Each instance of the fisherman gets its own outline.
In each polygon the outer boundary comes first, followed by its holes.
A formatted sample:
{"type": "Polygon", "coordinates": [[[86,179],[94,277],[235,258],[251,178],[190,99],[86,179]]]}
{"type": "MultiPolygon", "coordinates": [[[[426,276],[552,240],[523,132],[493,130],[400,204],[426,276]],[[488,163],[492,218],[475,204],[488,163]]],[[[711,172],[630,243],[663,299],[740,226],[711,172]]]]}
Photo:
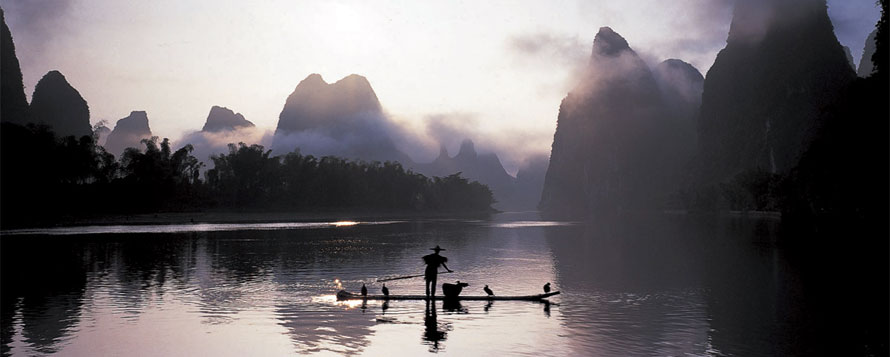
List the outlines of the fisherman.
{"type": "Polygon", "coordinates": [[[449,272],[453,272],[446,266],[447,258],[438,254],[439,252],[444,250],[437,245],[435,248],[431,248],[435,253],[421,257],[426,265],[425,273],[426,293],[427,297],[435,296],[435,292],[437,281],[438,268],[440,264],[444,268],[449,272]]]}

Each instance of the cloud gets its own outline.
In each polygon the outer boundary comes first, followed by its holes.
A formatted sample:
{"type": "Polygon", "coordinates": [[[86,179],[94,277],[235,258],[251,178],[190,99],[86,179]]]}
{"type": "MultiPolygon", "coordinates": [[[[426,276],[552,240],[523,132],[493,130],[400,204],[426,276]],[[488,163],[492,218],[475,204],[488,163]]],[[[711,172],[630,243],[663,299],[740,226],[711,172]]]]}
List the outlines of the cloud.
{"type": "Polygon", "coordinates": [[[326,121],[324,125],[291,132],[278,132],[274,135],[271,147],[274,155],[282,155],[297,149],[304,154],[318,156],[335,156],[373,161],[407,161],[404,154],[412,150],[405,150],[403,146],[411,146],[414,141],[405,129],[393,122],[384,114],[372,112],[364,112],[326,121]]]}
{"type": "Polygon", "coordinates": [[[455,112],[451,113],[439,113],[427,115],[424,120],[425,124],[425,133],[433,142],[433,144],[444,145],[449,148],[458,146],[461,141],[473,135],[471,134],[478,131],[478,119],[476,114],[470,113],[455,112]]]}
{"type": "Polygon", "coordinates": [[[37,52],[30,55],[35,55],[43,50],[45,46],[67,27],[67,18],[71,11],[75,0],[5,0],[0,3],[4,11],[7,23],[17,31],[13,35],[14,39],[25,39],[32,46],[31,50],[37,52]]]}
{"type": "Polygon", "coordinates": [[[514,52],[536,60],[553,61],[572,66],[584,63],[589,49],[587,44],[585,44],[576,36],[544,32],[536,32],[516,35],[508,39],[508,48],[514,52]]]}
{"type": "Polygon", "coordinates": [[[482,126],[484,120],[478,113],[464,112],[449,112],[447,113],[430,113],[415,121],[412,128],[404,127],[406,136],[412,138],[410,145],[399,146],[401,150],[410,154],[415,161],[421,163],[431,162],[438,154],[440,146],[444,145],[451,156],[456,155],[462,141],[468,139],[473,141],[476,151],[481,154],[492,153],[497,154],[508,173],[514,174],[532,157],[549,157],[549,151],[539,148],[548,148],[552,138],[552,133],[547,133],[535,130],[527,130],[520,128],[500,128],[495,131],[484,130],[482,126]]]}
{"type": "Polygon", "coordinates": [[[255,127],[240,127],[231,131],[210,132],[196,131],[187,133],[177,141],[178,147],[182,147],[188,144],[192,145],[194,149],[192,155],[205,164],[205,168],[212,168],[213,166],[209,156],[228,152],[228,144],[232,143],[236,144],[242,142],[248,145],[257,144],[262,145],[268,149],[272,141],[272,131],[255,127]]]}

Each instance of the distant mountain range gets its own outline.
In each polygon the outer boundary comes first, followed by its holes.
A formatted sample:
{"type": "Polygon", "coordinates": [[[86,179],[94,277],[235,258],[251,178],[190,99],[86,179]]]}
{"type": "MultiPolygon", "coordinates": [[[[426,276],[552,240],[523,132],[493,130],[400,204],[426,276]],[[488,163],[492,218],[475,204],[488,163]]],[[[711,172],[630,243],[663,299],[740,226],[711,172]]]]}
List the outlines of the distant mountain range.
{"type": "Polygon", "coordinates": [[[495,207],[507,210],[534,209],[541,187],[519,189],[515,178],[508,174],[495,153],[477,153],[473,142],[465,139],[455,157],[451,157],[443,146],[437,159],[429,163],[417,163],[408,155],[398,149],[396,143],[406,139],[406,134],[385,115],[379,100],[367,78],[353,74],[329,85],[319,74],[312,74],[300,82],[288,98],[280,115],[272,146],[274,153],[281,154],[298,148],[301,153],[322,156],[329,155],[371,161],[395,161],[416,172],[429,176],[446,176],[460,172],[463,177],[488,185],[492,190],[498,203],[495,207]],[[529,195],[534,199],[521,198],[529,195]],[[526,193],[527,189],[535,192],[526,193]]]}
{"type": "MultiPolygon", "coordinates": [[[[883,92],[874,85],[883,75],[880,59],[886,57],[878,29],[869,36],[857,72],[848,51],[836,39],[824,0],[749,0],[737,2],[725,45],[705,77],[689,63],[672,58],[650,67],[622,36],[608,27],[600,28],[594,39],[589,62],[578,83],[560,103],[551,155],[526,162],[514,178],[505,170],[496,152],[477,152],[475,143],[466,137],[454,157],[443,146],[433,162],[417,163],[398,146],[413,139],[387,115],[367,78],[353,74],[329,84],[317,73],[304,78],[286,99],[270,146],[276,156],[297,150],[304,154],[373,161],[394,161],[427,177],[458,174],[489,186],[502,210],[527,210],[536,207],[556,217],[581,217],[599,213],[674,208],[728,209],[738,206],[778,209],[780,203],[749,205],[736,195],[758,196],[748,200],[777,199],[780,183],[784,194],[796,199],[797,208],[816,216],[832,207],[831,185],[819,178],[849,169],[831,153],[850,151],[858,134],[887,119],[868,119],[880,112],[868,99],[883,92]],[[806,197],[813,192],[822,192],[818,201],[806,197]]],[[[110,153],[119,156],[128,146],[141,148],[140,140],[153,137],[146,111],[134,111],[117,122],[113,131],[104,126],[91,127],[88,103],[58,70],[49,71],[35,86],[30,105],[27,101],[13,41],[1,9],[0,47],[0,97],[0,122],[47,125],[59,136],[95,135],[110,153]]],[[[184,137],[182,144],[194,143],[203,160],[250,132],[255,143],[265,139],[244,116],[224,107],[212,106],[202,129],[184,137]]]]}

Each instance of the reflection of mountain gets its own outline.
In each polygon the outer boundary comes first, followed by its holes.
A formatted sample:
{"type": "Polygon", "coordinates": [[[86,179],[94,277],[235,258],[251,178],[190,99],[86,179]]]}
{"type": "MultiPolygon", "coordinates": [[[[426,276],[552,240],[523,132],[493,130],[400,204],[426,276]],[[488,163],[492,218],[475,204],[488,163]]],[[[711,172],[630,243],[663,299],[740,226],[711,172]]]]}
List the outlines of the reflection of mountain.
{"type": "Polygon", "coordinates": [[[150,139],[152,136],[146,111],[132,111],[129,116],[118,120],[114,128],[108,136],[104,145],[107,151],[116,156],[120,156],[126,148],[133,147],[143,150],[143,145],[140,143],[142,139],[150,139]]]}
{"type": "Polygon", "coordinates": [[[73,135],[77,137],[92,135],[92,129],[89,121],[90,115],[87,103],[81,96],[79,92],[71,86],[60,72],[55,70],[49,72],[40,79],[36,85],[33,93],[30,109],[31,120],[38,123],[49,125],[59,137],[73,135]]]}
{"type": "Polygon", "coordinates": [[[350,75],[332,84],[325,82],[319,74],[312,74],[298,84],[294,91],[289,96],[280,115],[272,146],[273,151],[283,154],[299,148],[302,153],[320,156],[330,155],[362,160],[393,161],[409,163],[410,159],[396,148],[393,136],[397,131],[396,127],[384,114],[377,96],[366,78],[358,75],[350,75]]]}
{"type": "Polygon", "coordinates": [[[86,281],[86,273],[82,252],[72,248],[73,244],[54,241],[50,244],[39,238],[30,241],[26,239],[5,237],[0,252],[0,319],[3,326],[0,332],[3,355],[10,353],[10,343],[15,332],[14,325],[19,325],[24,342],[33,346],[34,350],[43,354],[50,354],[58,352],[61,343],[69,337],[80,320],[81,307],[86,281]]]}
{"type": "Polygon", "coordinates": [[[775,286],[790,278],[781,271],[783,262],[770,251],[765,252],[752,241],[773,236],[776,221],[753,224],[743,221],[703,222],[686,217],[669,217],[652,215],[601,219],[582,225],[545,230],[559,277],[557,284],[561,290],[574,292],[561,298],[561,309],[567,329],[572,332],[576,350],[596,349],[603,355],[669,355],[700,354],[707,351],[722,355],[750,355],[783,353],[789,341],[776,339],[775,321],[785,318],[779,313],[796,302],[778,291],[775,286]]]}

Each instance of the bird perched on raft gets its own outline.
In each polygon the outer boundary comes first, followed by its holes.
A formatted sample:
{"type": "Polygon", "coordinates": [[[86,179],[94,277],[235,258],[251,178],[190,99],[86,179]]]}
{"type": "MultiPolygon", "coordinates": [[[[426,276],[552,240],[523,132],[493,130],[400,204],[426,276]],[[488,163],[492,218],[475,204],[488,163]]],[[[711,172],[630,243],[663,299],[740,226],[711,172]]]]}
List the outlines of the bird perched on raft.
{"type": "Polygon", "coordinates": [[[487,295],[492,296],[494,296],[494,294],[492,290],[487,286],[489,285],[485,285],[483,289],[487,295]]]}
{"type": "Polygon", "coordinates": [[[367,296],[368,291],[364,283],[363,284],[361,288],[361,295],[363,296],[367,296]]]}
{"type": "Polygon", "coordinates": [[[389,290],[384,283],[381,289],[384,296],[389,296],[389,290]]]}
{"type": "Polygon", "coordinates": [[[545,293],[549,293],[551,291],[550,282],[547,282],[543,287],[543,289],[545,293]]]}

